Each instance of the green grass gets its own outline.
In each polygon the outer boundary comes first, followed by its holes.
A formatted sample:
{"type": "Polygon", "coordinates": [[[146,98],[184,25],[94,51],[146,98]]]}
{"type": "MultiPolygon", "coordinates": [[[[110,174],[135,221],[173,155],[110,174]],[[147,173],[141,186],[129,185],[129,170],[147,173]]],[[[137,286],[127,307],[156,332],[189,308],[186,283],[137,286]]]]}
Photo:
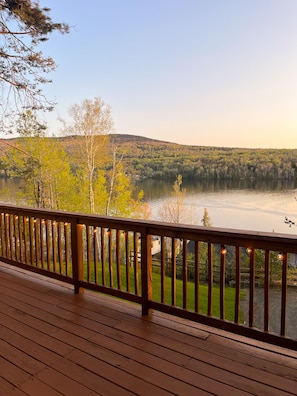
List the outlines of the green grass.
{"type": "MultiPolygon", "coordinates": [[[[225,317],[227,320],[234,321],[235,303],[235,288],[225,287],[225,317]]],[[[204,284],[199,284],[199,313],[203,314],[207,314],[208,308],[208,286],[204,284]]],[[[212,291],[212,316],[220,318],[220,290],[218,286],[214,284],[212,291]]],[[[188,310],[193,311],[195,310],[195,284],[192,282],[187,282],[187,295],[188,299],[187,304],[188,310]]],[[[157,302],[161,302],[161,287],[160,276],[157,274],[153,274],[153,300],[157,302]]],[[[183,281],[178,279],[176,281],[176,307],[183,307],[183,281]]],[[[171,277],[165,277],[165,304],[171,305],[171,277]]],[[[244,295],[242,291],[241,298],[244,295]]]]}
{"type": "MultiPolygon", "coordinates": [[[[225,287],[225,317],[227,320],[234,321],[235,301],[235,288],[225,287]]],[[[207,314],[208,308],[208,286],[204,284],[199,284],[199,313],[203,314],[207,314]]],[[[212,292],[212,316],[219,318],[220,316],[220,290],[218,286],[214,284],[212,292]]],[[[160,274],[153,272],[153,301],[157,302],[161,302],[161,279],[160,274]]],[[[193,282],[188,281],[187,286],[187,294],[188,298],[187,305],[189,311],[194,311],[195,307],[195,286],[193,282]]],[[[183,281],[177,278],[176,283],[176,302],[175,306],[183,308],[183,281]]],[[[165,303],[171,306],[171,278],[166,275],[165,282],[165,303]]],[[[125,291],[127,290],[126,269],[126,265],[121,265],[120,270],[121,290],[125,291]]],[[[134,268],[130,267],[130,292],[135,294],[135,285],[134,268]]],[[[113,288],[118,288],[117,271],[116,265],[112,264],[112,270],[113,288]]],[[[105,285],[110,286],[110,277],[108,264],[105,267],[105,285]]],[[[98,279],[97,284],[102,285],[103,284],[102,277],[101,264],[98,269],[98,279]]],[[[95,282],[93,265],[91,265],[89,271],[90,282],[95,282]]],[[[138,275],[139,294],[141,294],[141,272],[139,268],[138,275]]],[[[84,271],[84,279],[87,280],[87,269],[85,264],[84,271]]],[[[241,297],[244,297],[244,292],[241,292],[241,297]]],[[[243,318],[241,314],[241,322],[243,318]]]]}

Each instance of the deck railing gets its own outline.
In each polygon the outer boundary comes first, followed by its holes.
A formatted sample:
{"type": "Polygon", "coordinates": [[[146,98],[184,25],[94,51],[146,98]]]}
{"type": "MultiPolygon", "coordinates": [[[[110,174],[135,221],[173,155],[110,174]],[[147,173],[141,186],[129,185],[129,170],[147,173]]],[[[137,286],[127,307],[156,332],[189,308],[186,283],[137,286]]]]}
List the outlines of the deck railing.
{"type": "Polygon", "coordinates": [[[297,254],[297,239],[290,235],[211,228],[79,214],[0,205],[0,261],[20,267],[73,285],[76,292],[86,289],[105,293],[141,304],[144,316],[152,309],[164,312],[267,342],[297,350],[297,323],[296,300],[297,271],[294,259],[297,254]]]}

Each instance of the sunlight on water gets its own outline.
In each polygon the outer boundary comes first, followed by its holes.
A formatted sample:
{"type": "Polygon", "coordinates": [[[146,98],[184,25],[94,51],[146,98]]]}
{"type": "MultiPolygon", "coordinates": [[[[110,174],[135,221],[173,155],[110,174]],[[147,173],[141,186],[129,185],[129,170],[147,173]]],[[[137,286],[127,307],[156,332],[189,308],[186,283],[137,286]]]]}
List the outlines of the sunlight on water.
{"type": "MultiPolygon", "coordinates": [[[[222,186],[206,185],[198,184],[196,185],[186,185],[186,202],[188,206],[193,208],[193,224],[201,225],[201,219],[203,215],[204,208],[207,209],[211,219],[212,226],[222,228],[229,228],[245,230],[271,232],[291,234],[297,234],[297,226],[289,227],[284,221],[286,216],[297,223],[297,189],[280,186],[274,189],[267,185],[266,186],[260,185],[258,189],[222,186]]],[[[151,206],[154,220],[160,219],[158,213],[159,209],[164,201],[169,198],[172,190],[172,181],[163,182],[157,181],[149,181],[148,186],[142,185],[138,187],[144,189],[146,199],[151,206]]],[[[22,180],[0,178],[0,201],[16,204],[16,197],[20,190],[22,180]]]]}
{"type": "MultiPolygon", "coordinates": [[[[297,223],[297,202],[295,198],[297,195],[297,190],[285,191],[271,191],[267,192],[244,190],[228,190],[226,191],[199,193],[194,193],[187,195],[187,205],[194,208],[195,218],[195,224],[201,225],[201,220],[204,208],[206,208],[211,218],[212,226],[223,228],[229,228],[249,230],[293,234],[297,234],[297,226],[289,227],[284,221],[286,216],[297,223]]],[[[166,198],[161,198],[149,201],[153,211],[154,219],[157,219],[159,209],[166,198]]]]}

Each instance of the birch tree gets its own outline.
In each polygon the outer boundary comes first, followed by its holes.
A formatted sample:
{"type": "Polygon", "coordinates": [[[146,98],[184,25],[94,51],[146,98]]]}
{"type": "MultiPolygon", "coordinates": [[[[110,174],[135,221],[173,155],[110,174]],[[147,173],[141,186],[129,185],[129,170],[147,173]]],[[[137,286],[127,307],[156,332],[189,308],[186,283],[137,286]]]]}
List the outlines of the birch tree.
{"type": "Polygon", "coordinates": [[[93,99],[84,99],[81,103],[73,105],[70,109],[70,114],[72,117],[72,124],[66,128],[69,133],[77,138],[74,141],[77,146],[77,151],[76,166],[82,170],[85,177],[88,189],[88,204],[90,213],[95,213],[95,203],[94,188],[97,177],[97,169],[106,161],[108,138],[108,133],[111,131],[113,124],[111,109],[99,96],[93,99]]]}

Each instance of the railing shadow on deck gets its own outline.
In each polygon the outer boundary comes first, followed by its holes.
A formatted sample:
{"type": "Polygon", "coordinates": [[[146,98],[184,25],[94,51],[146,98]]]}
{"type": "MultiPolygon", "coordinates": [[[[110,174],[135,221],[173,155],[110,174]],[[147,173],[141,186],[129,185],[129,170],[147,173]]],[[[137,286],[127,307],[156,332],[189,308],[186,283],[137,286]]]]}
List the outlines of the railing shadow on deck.
{"type": "Polygon", "coordinates": [[[297,350],[297,342],[294,332],[297,327],[297,312],[293,315],[289,294],[294,293],[297,280],[297,271],[294,260],[297,253],[296,237],[290,235],[214,228],[117,218],[1,205],[0,210],[0,261],[72,284],[76,293],[86,289],[104,293],[140,304],[144,315],[149,314],[150,310],[157,310],[270,343],[297,350]]]}

